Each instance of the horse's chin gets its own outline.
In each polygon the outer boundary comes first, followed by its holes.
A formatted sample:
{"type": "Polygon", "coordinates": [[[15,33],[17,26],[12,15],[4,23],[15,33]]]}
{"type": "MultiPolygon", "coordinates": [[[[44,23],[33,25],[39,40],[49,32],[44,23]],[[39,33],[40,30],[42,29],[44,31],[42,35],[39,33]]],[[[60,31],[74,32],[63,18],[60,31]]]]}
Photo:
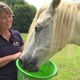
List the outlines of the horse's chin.
{"type": "Polygon", "coordinates": [[[38,72],[39,71],[39,67],[34,60],[34,63],[33,61],[31,62],[20,59],[19,60],[19,61],[23,68],[29,71],[30,72],[38,72]]]}

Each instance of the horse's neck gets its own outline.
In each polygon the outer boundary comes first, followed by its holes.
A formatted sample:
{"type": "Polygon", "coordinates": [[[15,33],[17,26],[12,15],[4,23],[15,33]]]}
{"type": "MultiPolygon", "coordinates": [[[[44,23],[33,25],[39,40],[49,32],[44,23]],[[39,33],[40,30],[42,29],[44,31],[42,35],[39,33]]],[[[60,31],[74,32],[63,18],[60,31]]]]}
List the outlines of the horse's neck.
{"type": "Polygon", "coordinates": [[[80,45],[80,11],[77,15],[76,20],[76,24],[72,38],[71,43],[78,45],[80,45]]]}

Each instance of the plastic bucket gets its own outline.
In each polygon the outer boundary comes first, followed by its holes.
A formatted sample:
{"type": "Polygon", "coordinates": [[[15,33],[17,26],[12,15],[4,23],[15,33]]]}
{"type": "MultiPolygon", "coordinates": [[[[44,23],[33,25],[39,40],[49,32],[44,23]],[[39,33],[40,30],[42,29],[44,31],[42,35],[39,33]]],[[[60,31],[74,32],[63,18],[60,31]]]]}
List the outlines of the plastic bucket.
{"type": "Polygon", "coordinates": [[[18,75],[17,73],[18,80],[52,80],[52,77],[56,75],[57,73],[57,69],[56,65],[52,62],[50,61],[45,64],[41,66],[40,67],[40,71],[36,72],[28,72],[27,70],[23,69],[23,68],[18,59],[17,58],[16,63],[18,70],[18,75]]]}

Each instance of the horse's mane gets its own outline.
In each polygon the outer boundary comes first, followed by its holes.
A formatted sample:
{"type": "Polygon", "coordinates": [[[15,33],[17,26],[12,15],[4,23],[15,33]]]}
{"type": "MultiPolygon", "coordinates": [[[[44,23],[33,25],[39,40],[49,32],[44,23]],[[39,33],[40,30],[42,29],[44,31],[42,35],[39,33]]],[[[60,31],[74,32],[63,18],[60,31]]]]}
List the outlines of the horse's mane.
{"type": "MultiPolygon", "coordinates": [[[[54,47],[58,49],[64,46],[62,45],[66,45],[65,44],[70,42],[71,40],[72,34],[74,30],[75,26],[76,15],[78,12],[79,7],[80,9],[80,4],[78,3],[74,3],[66,2],[62,0],[60,4],[55,10],[54,16],[52,16],[53,18],[53,34],[51,35],[55,35],[52,37],[56,40],[54,42],[56,43],[53,43],[57,45],[54,47]]],[[[38,11],[37,12],[34,19],[29,31],[29,33],[28,40],[34,28],[36,22],[39,17],[39,16],[43,11],[47,10],[48,7],[46,6],[44,6],[38,11]]]]}
{"type": "Polygon", "coordinates": [[[76,14],[77,14],[79,10],[78,9],[80,5],[79,3],[74,3],[62,1],[58,7],[55,11],[55,16],[52,18],[54,18],[53,23],[53,33],[54,37],[53,35],[54,43],[55,47],[54,45],[55,48],[54,49],[60,50],[58,49],[63,48],[63,46],[69,43],[70,43],[73,33],[76,23],[76,14]]]}

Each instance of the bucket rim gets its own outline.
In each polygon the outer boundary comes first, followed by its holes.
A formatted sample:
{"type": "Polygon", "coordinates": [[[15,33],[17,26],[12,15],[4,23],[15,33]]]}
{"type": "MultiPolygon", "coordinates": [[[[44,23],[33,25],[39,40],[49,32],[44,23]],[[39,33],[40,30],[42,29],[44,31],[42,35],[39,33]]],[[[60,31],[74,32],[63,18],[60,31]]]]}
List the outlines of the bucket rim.
{"type": "Polygon", "coordinates": [[[49,61],[53,66],[54,64],[55,71],[54,69],[54,73],[51,74],[51,75],[43,77],[42,75],[42,77],[38,76],[35,75],[35,76],[31,74],[26,72],[18,65],[19,61],[19,59],[16,60],[16,65],[19,70],[23,73],[33,78],[37,78],[41,79],[39,78],[44,79],[49,78],[55,76],[57,73],[57,68],[55,64],[55,63],[50,60],[49,61]]]}

